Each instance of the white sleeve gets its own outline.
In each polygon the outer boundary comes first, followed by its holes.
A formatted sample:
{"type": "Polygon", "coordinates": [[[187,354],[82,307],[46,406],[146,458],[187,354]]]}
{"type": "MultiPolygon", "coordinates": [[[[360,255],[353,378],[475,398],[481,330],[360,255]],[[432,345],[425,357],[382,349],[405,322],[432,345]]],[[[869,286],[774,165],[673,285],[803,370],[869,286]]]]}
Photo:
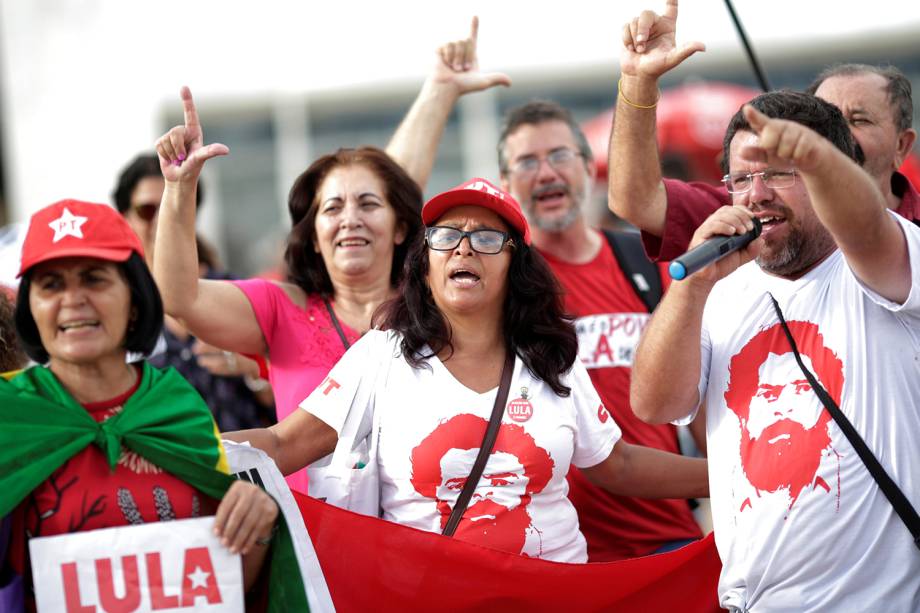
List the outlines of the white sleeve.
{"type": "Polygon", "coordinates": [[[384,353],[389,345],[386,341],[387,333],[372,329],[354,344],[331,370],[328,375],[300,405],[300,409],[308,411],[329,425],[341,436],[345,423],[357,418],[362,421],[356,432],[356,440],[362,440],[370,431],[372,422],[374,405],[374,389],[378,371],[386,363],[384,353]]]}
{"type": "Polygon", "coordinates": [[[853,278],[865,295],[876,304],[898,315],[915,319],[920,319],[920,227],[891,211],[887,211],[900,225],[907,243],[911,276],[911,288],[908,296],[904,303],[900,304],[881,296],[860,282],[848,267],[853,278]]]}
{"type": "Polygon", "coordinates": [[[610,411],[604,406],[597,393],[583,364],[577,358],[564,383],[571,387],[571,398],[574,402],[576,418],[575,446],[572,457],[572,464],[580,468],[595,466],[605,460],[610,454],[615,444],[621,437],[621,432],[610,411]]]}

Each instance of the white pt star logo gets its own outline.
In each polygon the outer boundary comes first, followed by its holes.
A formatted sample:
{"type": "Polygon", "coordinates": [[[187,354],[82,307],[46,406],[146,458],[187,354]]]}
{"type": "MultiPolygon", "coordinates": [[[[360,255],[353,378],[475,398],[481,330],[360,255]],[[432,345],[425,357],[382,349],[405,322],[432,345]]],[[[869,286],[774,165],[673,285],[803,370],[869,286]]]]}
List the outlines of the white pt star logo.
{"type": "Polygon", "coordinates": [[[491,195],[499,198],[503,200],[504,198],[502,192],[488,184],[483,181],[478,181],[466,187],[468,189],[485,192],[491,195]]]}
{"type": "Polygon", "coordinates": [[[194,572],[187,575],[192,584],[191,589],[199,588],[205,588],[210,574],[199,567],[197,565],[194,572]]]}
{"type": "Polygon", "coordinates": [[[83,239],[82,226],[89,218],[81,216],[75,216],[66,208],[64,208],[61,217],[49,223],[49,226],[55,233],[51,243],[55,243],[67,236],[83,239]]]}

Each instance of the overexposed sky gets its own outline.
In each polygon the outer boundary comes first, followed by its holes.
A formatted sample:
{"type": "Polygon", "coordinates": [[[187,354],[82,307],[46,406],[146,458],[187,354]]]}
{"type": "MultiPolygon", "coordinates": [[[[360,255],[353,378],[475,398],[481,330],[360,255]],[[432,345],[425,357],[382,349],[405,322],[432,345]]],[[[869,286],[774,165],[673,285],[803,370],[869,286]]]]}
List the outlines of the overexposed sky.
{"type": "MultiPolygon", "coordinates": [[[[446,2],[409,0],[317,2],[273,0],[161,0],[155,3],[123,0],[3,0],[4,38],[13,37],[13,79],[26,78],[15,69],[71,66],[70,76],[84,86],[87,75],[98,81],[147,78],[159,83],[193,83],[204,92],[223,93],[322,89],[423,75],[430,63],[431,51],[445,41],[466,36],[472,14],[481,16],[480,45],[483,65],[504,70],[537,66],[616,60],[622,24],[643,9],[661,10],[665,3],[628,0],[484,1],[446,2]],[[17,39],[31,39],[32,57],[19,57],[17,39]]],[[[736,7],[755,45],[774,45],[805,38],[830,39],[859,31],[887,31],[914,28],[920,35],[920,3],[901,0],[770,0],[735,0],[736,7]]],[[[681,6],[679,38],[703,40],[714,50],[738,48],[737,38],[722,0],[686,0],[681,6]]]]}

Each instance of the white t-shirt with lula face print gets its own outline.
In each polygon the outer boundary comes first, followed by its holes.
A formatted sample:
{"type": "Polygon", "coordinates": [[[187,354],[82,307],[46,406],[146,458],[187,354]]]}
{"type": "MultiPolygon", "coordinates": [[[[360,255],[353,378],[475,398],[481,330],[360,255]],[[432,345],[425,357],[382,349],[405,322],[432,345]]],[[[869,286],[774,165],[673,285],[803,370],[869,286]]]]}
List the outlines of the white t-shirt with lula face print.
{"type": "MultiPolygon", "coordinates": [[[[372,330],[359,340],[301,406],[340,432],[351,410],[365,412],[358,438],[367,436],[375,419],[379,425],[378,462],[381,484],[383,518],[428,531],[441,532],[476,458],[498,389],[479,394],[458,382],[436,356],[426,359],[424,368],[412,368],[399,354],[399,335],[372,330]]],[[[516,357],[510,390],[495,447],[454,537],[489,547],[556,561],[586,562],[586,544],[578,528],[577,515],[567,497],[568,488],[565,476],[570,466],[591,467],[607,459],[619,437],[619,429],[598,397],[583,366],[577,361],[561,381],[572,390],[568,397],[561,397],[524,367],[516,357]]]]}
{"type": "Polygon", "coordinates": [[[916,469],[920,460],[920,229],[896,216],[908,240],[913,285],[904,305],[893,304],[861,285],[838,250],[798,280],[786,280],[766,274],[752,261],[716,285],[703,315],[701,397],[706,398],[710,485],[716,542],[723,564],[719,589],[722,606],[755,611],[920,611],[920,555],[909,533],[797,365],[768,295],[777,299],[805,363],[831,395],[892,478],[916,508],[920,508],[920,480],[916,469]]]}

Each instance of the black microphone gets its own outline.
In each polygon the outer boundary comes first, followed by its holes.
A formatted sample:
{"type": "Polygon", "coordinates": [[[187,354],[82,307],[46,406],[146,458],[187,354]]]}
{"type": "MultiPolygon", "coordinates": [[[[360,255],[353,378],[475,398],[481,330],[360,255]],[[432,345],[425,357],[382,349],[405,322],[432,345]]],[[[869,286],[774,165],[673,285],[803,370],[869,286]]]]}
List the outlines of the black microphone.
{"type": "Polygon", "coordinates": [[[752,218],[753,228],[742,235],[723,236],[714,236],[672,261],[669,266],[669,273],[672,279],[681,280],[701,269],[721,259],[727,255],[743,248],[758,237],[762,230],[762,224],[758,218],[752,218]]]}

